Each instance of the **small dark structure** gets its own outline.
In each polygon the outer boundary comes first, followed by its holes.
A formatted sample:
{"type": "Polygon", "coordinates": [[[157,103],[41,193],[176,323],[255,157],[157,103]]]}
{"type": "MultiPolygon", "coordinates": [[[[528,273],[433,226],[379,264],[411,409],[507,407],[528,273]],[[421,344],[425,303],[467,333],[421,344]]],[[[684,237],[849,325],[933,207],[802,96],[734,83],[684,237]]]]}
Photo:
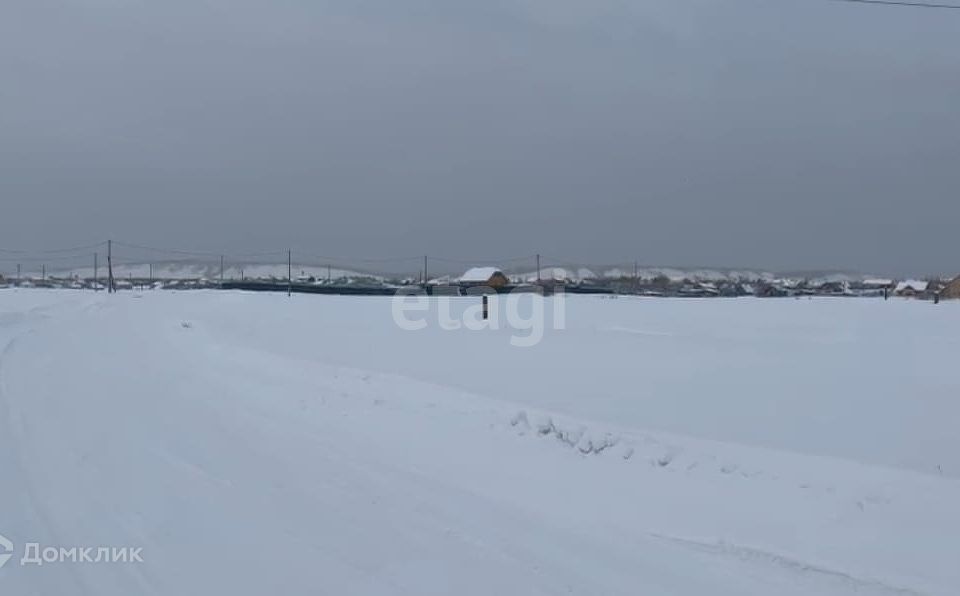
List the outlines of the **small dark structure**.
{"type": "Polygon", "coordinates": [[[467,288],[481,286],[489,287],[495,289],[503,288],[509,284],[509,279],[504,275],[502,271],[494,267],[476,267],[470,269],[466,272],[458,280],[461,287],[467,288]]]}

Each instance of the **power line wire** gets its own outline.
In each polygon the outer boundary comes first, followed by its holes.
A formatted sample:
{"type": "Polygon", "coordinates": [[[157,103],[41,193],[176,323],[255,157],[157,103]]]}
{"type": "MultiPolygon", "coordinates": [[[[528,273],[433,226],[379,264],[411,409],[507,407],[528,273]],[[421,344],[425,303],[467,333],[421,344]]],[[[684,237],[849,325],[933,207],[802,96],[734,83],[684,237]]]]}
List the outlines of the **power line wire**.
{"type": "Polygon", "coordinates": [[[327,255],[322,255],[294,250],[293,255],[295,258],[301,260],[305,258],[326,262],[355,263],[375,263],[412,262],[414,261],[418,262],[423,258],[422,255],[403,257],[375,258],[345,257],[338,257],[327,255]]]}
{"type": "Polygon", "coordinates": [[[960,10],[960,5],[922,2],[916,2],[901,0],[831,0],[837,2],[841,2],[861,4],[882,5],[936,9],[956,9],[960,10]]]}
{"type": "Polygon", "coordinates": [[[14,249],[6,249],[0,248],[0,253],[13,254],[51,254],[83,251],[102,247],[106,245],[106,241],[103,241],[98,243],[65,248],[61,248],[42,250],[14,249]]]}
{"type": "Polygon", "coordinates": [[[250,258],[285,255],[287,251],[276,250],[267,252],[245,253],[224,253],[173,248],[163,248],[119,241],[114,241],[113,244],[121,247],[160,253],[174,254],[192,257],[211,257],[218,258],[221,256],[228,256],[232,258],[250,258]]]}
{"type": "Polygon", "coordinates": [[[17,263],[41,263],[67,261],[85,261],[90,259],[92,255],[84,253],[85,254],[67,255],[52,255],[34,256],[27,254],[23,254],[14,257],[6,256],[0,257],[0,262],[17,263]]]}
{"type": "Polygon", "coordinates": [[[514,263],[524,261],[531,261],[535,259],[537,255],[525,255],[525,256],[502,258],[486,259],[472,259],[468,260],[460,259],[454,259],[430,256],[430,261],[435,261],[463,265],[476,265],[482,263],[496,263],[501,264],[514,263]]]}

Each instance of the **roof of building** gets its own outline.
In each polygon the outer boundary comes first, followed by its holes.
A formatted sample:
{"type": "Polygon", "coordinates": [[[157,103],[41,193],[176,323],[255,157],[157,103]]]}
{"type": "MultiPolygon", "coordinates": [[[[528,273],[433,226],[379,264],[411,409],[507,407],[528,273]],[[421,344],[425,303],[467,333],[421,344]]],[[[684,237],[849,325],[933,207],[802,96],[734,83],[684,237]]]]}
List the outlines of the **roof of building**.
{"type": "Polygon", "coordinates": [[[920,292],[926,291],[928,285],[928,281],[910,280],[906,280],[898,283],[896,287],[896,291],[899,292],[903,291],[907,289],[911,289],[915,291],[920,292]]]}
{"type": "Polygon", "coordinates": [[[485,282],[491,279],[494,275],[498,273],[502,274],[501,269],[494,267],[474,267],[465,272],[460,278],[459,281],[464,282],[485,282]]]}

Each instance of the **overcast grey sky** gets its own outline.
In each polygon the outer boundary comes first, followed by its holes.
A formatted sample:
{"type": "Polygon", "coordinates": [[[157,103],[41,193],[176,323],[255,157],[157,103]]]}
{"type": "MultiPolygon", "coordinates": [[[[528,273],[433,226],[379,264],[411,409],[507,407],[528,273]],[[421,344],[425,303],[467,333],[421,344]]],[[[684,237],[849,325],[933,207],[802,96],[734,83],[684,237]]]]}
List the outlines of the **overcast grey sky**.
{"type": "Polygon", "coordinates": [[[243,252],[291,246],[319,253],[368,257],[430,253],[454,258],[542,253],[578,261],[794,269],[842,268],[883,272],[958,272],[960,263],[960,12],[859,5],[821,0],[3,0],[0,4],[0,248],[50,248],[114,238],[154,245],[243,252]]]}

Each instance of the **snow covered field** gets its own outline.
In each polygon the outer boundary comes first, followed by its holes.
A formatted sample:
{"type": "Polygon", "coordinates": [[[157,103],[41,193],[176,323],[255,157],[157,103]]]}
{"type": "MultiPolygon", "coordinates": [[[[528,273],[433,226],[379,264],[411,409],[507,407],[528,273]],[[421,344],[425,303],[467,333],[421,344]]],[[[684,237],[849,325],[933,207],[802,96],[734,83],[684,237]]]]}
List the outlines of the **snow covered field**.
{"type": "MultiPolygon", "coordinates": [[[[514,331],[443,331],[430,311],[423,331],[403,331],[393,323],[390,299],[216,292],[91,293],[0,290],[0,533],[13,543],[13,557],[0,570],[1,595],[426,594],[882,595],[960,593],[960,376],[960,304],[858,299],[687,300],[567,297],[565,330],[548,330],[542,342],[528,349],[509,345],[514,331]],[[143,564],[60,562],[21,565],[26,543],[50,547],[142,547],[143,564]]],[[[474,304],[475,299],[455,299],[455,309],[474,304]]]]}

